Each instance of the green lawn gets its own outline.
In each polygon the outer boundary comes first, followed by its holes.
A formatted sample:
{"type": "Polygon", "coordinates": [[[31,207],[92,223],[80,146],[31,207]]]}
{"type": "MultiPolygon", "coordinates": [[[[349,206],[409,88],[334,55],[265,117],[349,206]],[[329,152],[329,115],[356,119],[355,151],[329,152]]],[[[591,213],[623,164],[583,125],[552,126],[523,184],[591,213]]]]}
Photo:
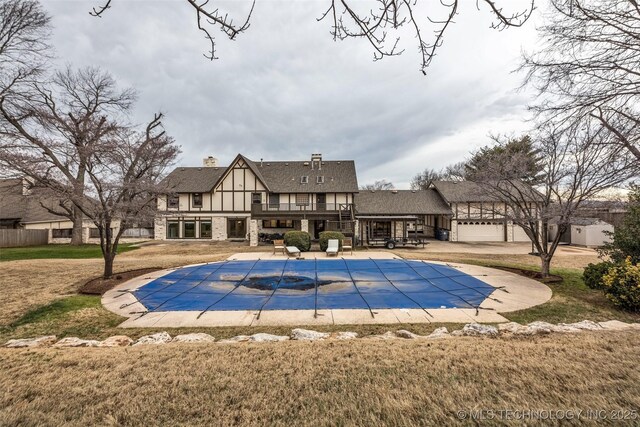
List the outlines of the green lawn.
{"type": "MultiPolygon", "coordinates": [[[[32,259],[77,259],[98,258],[102,257],[100,246],[89,244],[77,246],[63,245],[57,245],[47,245],[26,247],[6,248],[0,249],[0,262],[4,261],[8,261],[32,259]]],[[[129,243],[130,244],[120,244],[118,248],[118,253],[121,253],[137,249],[139,247],[129,243]]]]}

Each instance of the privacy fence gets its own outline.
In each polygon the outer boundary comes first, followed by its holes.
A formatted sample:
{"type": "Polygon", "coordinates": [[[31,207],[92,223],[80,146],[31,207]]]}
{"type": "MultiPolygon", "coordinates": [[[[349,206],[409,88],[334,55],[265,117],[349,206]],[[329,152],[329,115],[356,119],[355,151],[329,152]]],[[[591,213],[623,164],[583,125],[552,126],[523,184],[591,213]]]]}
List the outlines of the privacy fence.
{"type": "Polygon", "coordinates": [[[16,229],[0,229],[0,248],[41,245],[48,244],[48,230],[38,230],[16,229]]]}

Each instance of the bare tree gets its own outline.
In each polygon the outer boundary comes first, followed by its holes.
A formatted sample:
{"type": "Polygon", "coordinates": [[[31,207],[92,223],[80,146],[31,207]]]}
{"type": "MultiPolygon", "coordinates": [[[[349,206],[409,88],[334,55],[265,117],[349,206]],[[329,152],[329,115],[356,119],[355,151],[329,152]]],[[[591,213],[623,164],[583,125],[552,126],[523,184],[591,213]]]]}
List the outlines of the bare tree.
{"type": "Polygon", "coordinates": [[[42,73],[50,56],[49,38],[50,34],[50,19],[37,0],[0,0],[0,96],[5,96],[18,84],[33,81],[42,73]]]}
{"type": "Polygon", "coordinates": [[[551,10],[546,17],[546,23],[538,30],[543,44],[538,52],[525,56],[522,68],[527,71],[526,84],[537,89],[539,97],[533,108],[543,119],[561,128],[582,127],[588,125],[603,126],[615,137],[605,142],[620,148],[621,152],[627,152],[640,161],[640,4],[635,0],[549,0],[551,10]]]}
{"type": "MultiPolygon", "coordinates": [[[[369,0],[362,2],[351,0],[328,0],[328,7],[317,20],[321,21],[328,20],[331,24],[330,33],[334,40],[344,40],[349,38],[364,39],[373,47],[374,60],[402,54],[404,50],[399,47],[400,33],[407,30],[415,38],[417,50],[420,57],[420,69],[424,74],[435,56],[438,48],[442,45],[446,31],[454,22],[462,0],[439,0],[438,10],[431,4],[424,6],[425,11],[416,0],[369,0]]],[[[215,0],[183,0],[195,10],[197,27],[203,32],[210,46],[210,50],[205,56],[212,60],[217,58],[215,48],[215,39],[210,32],[216,28],[231,40],[248,29],[255,5],[255,0],[250,0],[248,11],[242,19],[236,22],[226,13],[220,11],[215,0]]],[[[508,13],[498,4],[499,0],[478,0],[476,4],[479,10],[481,5],[487,8],[494,18],[491,28],[502,30],[509,27],[520,27],[527,21],[534,9],[534,0],[530,0],[526,7],[508,13]]],[[[93,16],[100,17],[112,6],[112,0],[103,0],[89,13],[93,16]]]]}
{"type": "Polygon", "coordinates": [[[132,127],[121,128],[116,134],[100,139],[99,143],[93,147],[87,158],[86,171],[88,177],[86,194],[83,199],[73,200],[86,217],[92,220],[99,232],[101,248],[104,260],[104,278],[110,278],[113,273],[113,265],[117,252],[120,239],[125,230],[141,222],[154,220],[157,196],[167,190],[160,183],[167,170],[174,162],[180,151],[172,138],[166,135],[162,127],[162,114],[157,114],[142,132],[132,127]]]}
{"type": "Polygon", "coordinates": [[[466,162],[459,162],[447,166],[440,170],[438,170],[427,168],[413,177],[410,184],[411,189],[417,190],[420,189],[428,189],[432,181],[446,180],[449,181],[461,181],[465,179],[465,172],[466,162]]]}
{"type": "Polygon", "coordinates": [[[519,176],[528,174],[530,170],[530,158],[526,156],[514,156],[505,152],[493,161],[482,162],[473,176],[484,192],[504,202],[507,208],[494,213],[521,227],[531,240],[541,260],[541,273],[548,277],[552,260],[563,233],[567,230],[574,215],[584,202],[613,187],[621,185],[638,173],[638,163],[628,156],[621,156],[608,140],[615,137],[603,127],[593,133],[590,127],[579,130],[574,128],[569,131],[543,127],[533,145],[540,154],[542,170],[541,181],[534,187],[523,183],[519,176]],[[549,226],[553,222],[558,229],[555,235],[549,236],[549,226]]]}
{"type": "Polygon", "coordinates": [[[372,184],[366,184],[361,186],[360,189],[363,190],[391,190],[395,188],[394,184],[384,179],[382,180],[377,180],[372,184]]]}
{"type": "Polygon", "coordinates": [[[127,112],[135,98],[135,94],[131,89],[119,90],[110,74],[95,68],[86,68],[76,71],[69,69],[56,73],[48,83],[32,83],[21,97],[5,95],[0,97],[0,165],[27,177],[33,182],[34,186],[47,189],[51,195],[57,195],[62,202],[58,208],[46,207],[51,213],[69,218],[73,223],[72,244],[81,244],[83,214],[77,207],[77,203],[84,198],[87,166],[91,153],[105,138],[109,138],[121,128],[122,114],[127,112]]]}

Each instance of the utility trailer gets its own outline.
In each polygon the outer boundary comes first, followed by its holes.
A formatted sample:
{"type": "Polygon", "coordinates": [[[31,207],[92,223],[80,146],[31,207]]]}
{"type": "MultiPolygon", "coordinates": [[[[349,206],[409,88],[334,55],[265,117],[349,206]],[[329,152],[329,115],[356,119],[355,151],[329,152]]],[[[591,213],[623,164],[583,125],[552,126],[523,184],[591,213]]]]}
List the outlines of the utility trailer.
{"type": "Polygon", "coordinates": [[[398,247],[416,246],[414,247],[422,246],[423,249],[427,243],[426,239],[420,238],[413,238],[409,237],[407,238],[393,238],[373,239],[369,239],[367,245],[370,246],[383,246],[389,249],[393,249],[398,247]]]}

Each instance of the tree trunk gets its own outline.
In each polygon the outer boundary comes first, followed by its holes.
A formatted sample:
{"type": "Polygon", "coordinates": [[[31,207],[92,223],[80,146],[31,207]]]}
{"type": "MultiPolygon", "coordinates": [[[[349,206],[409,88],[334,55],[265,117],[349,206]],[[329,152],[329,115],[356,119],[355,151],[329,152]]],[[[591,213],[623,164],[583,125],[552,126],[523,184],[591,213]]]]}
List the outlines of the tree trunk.
{"type": "Polygon", "coordinates": [[[81,211],[77,207],[73,207],[73,219],[72,217],[73,224],[72,235],[70,244],[75,246],[83,244],[83,215],[81,211]]]}
{"type": "Polygon", "coordinates": [[[543,277],[548,277],[550,274],[550,268],[551,258],[546,256],[542,256],[544,257],[541,257],[541,273],[543,277]]]}
{"type": "Polygon", "coordinates": [[[104,254],[104,267],[103,276],[105,279],[110,278],[113,274],[113,270],[114,258],[115,258],[110,252],[104,254]]]}

